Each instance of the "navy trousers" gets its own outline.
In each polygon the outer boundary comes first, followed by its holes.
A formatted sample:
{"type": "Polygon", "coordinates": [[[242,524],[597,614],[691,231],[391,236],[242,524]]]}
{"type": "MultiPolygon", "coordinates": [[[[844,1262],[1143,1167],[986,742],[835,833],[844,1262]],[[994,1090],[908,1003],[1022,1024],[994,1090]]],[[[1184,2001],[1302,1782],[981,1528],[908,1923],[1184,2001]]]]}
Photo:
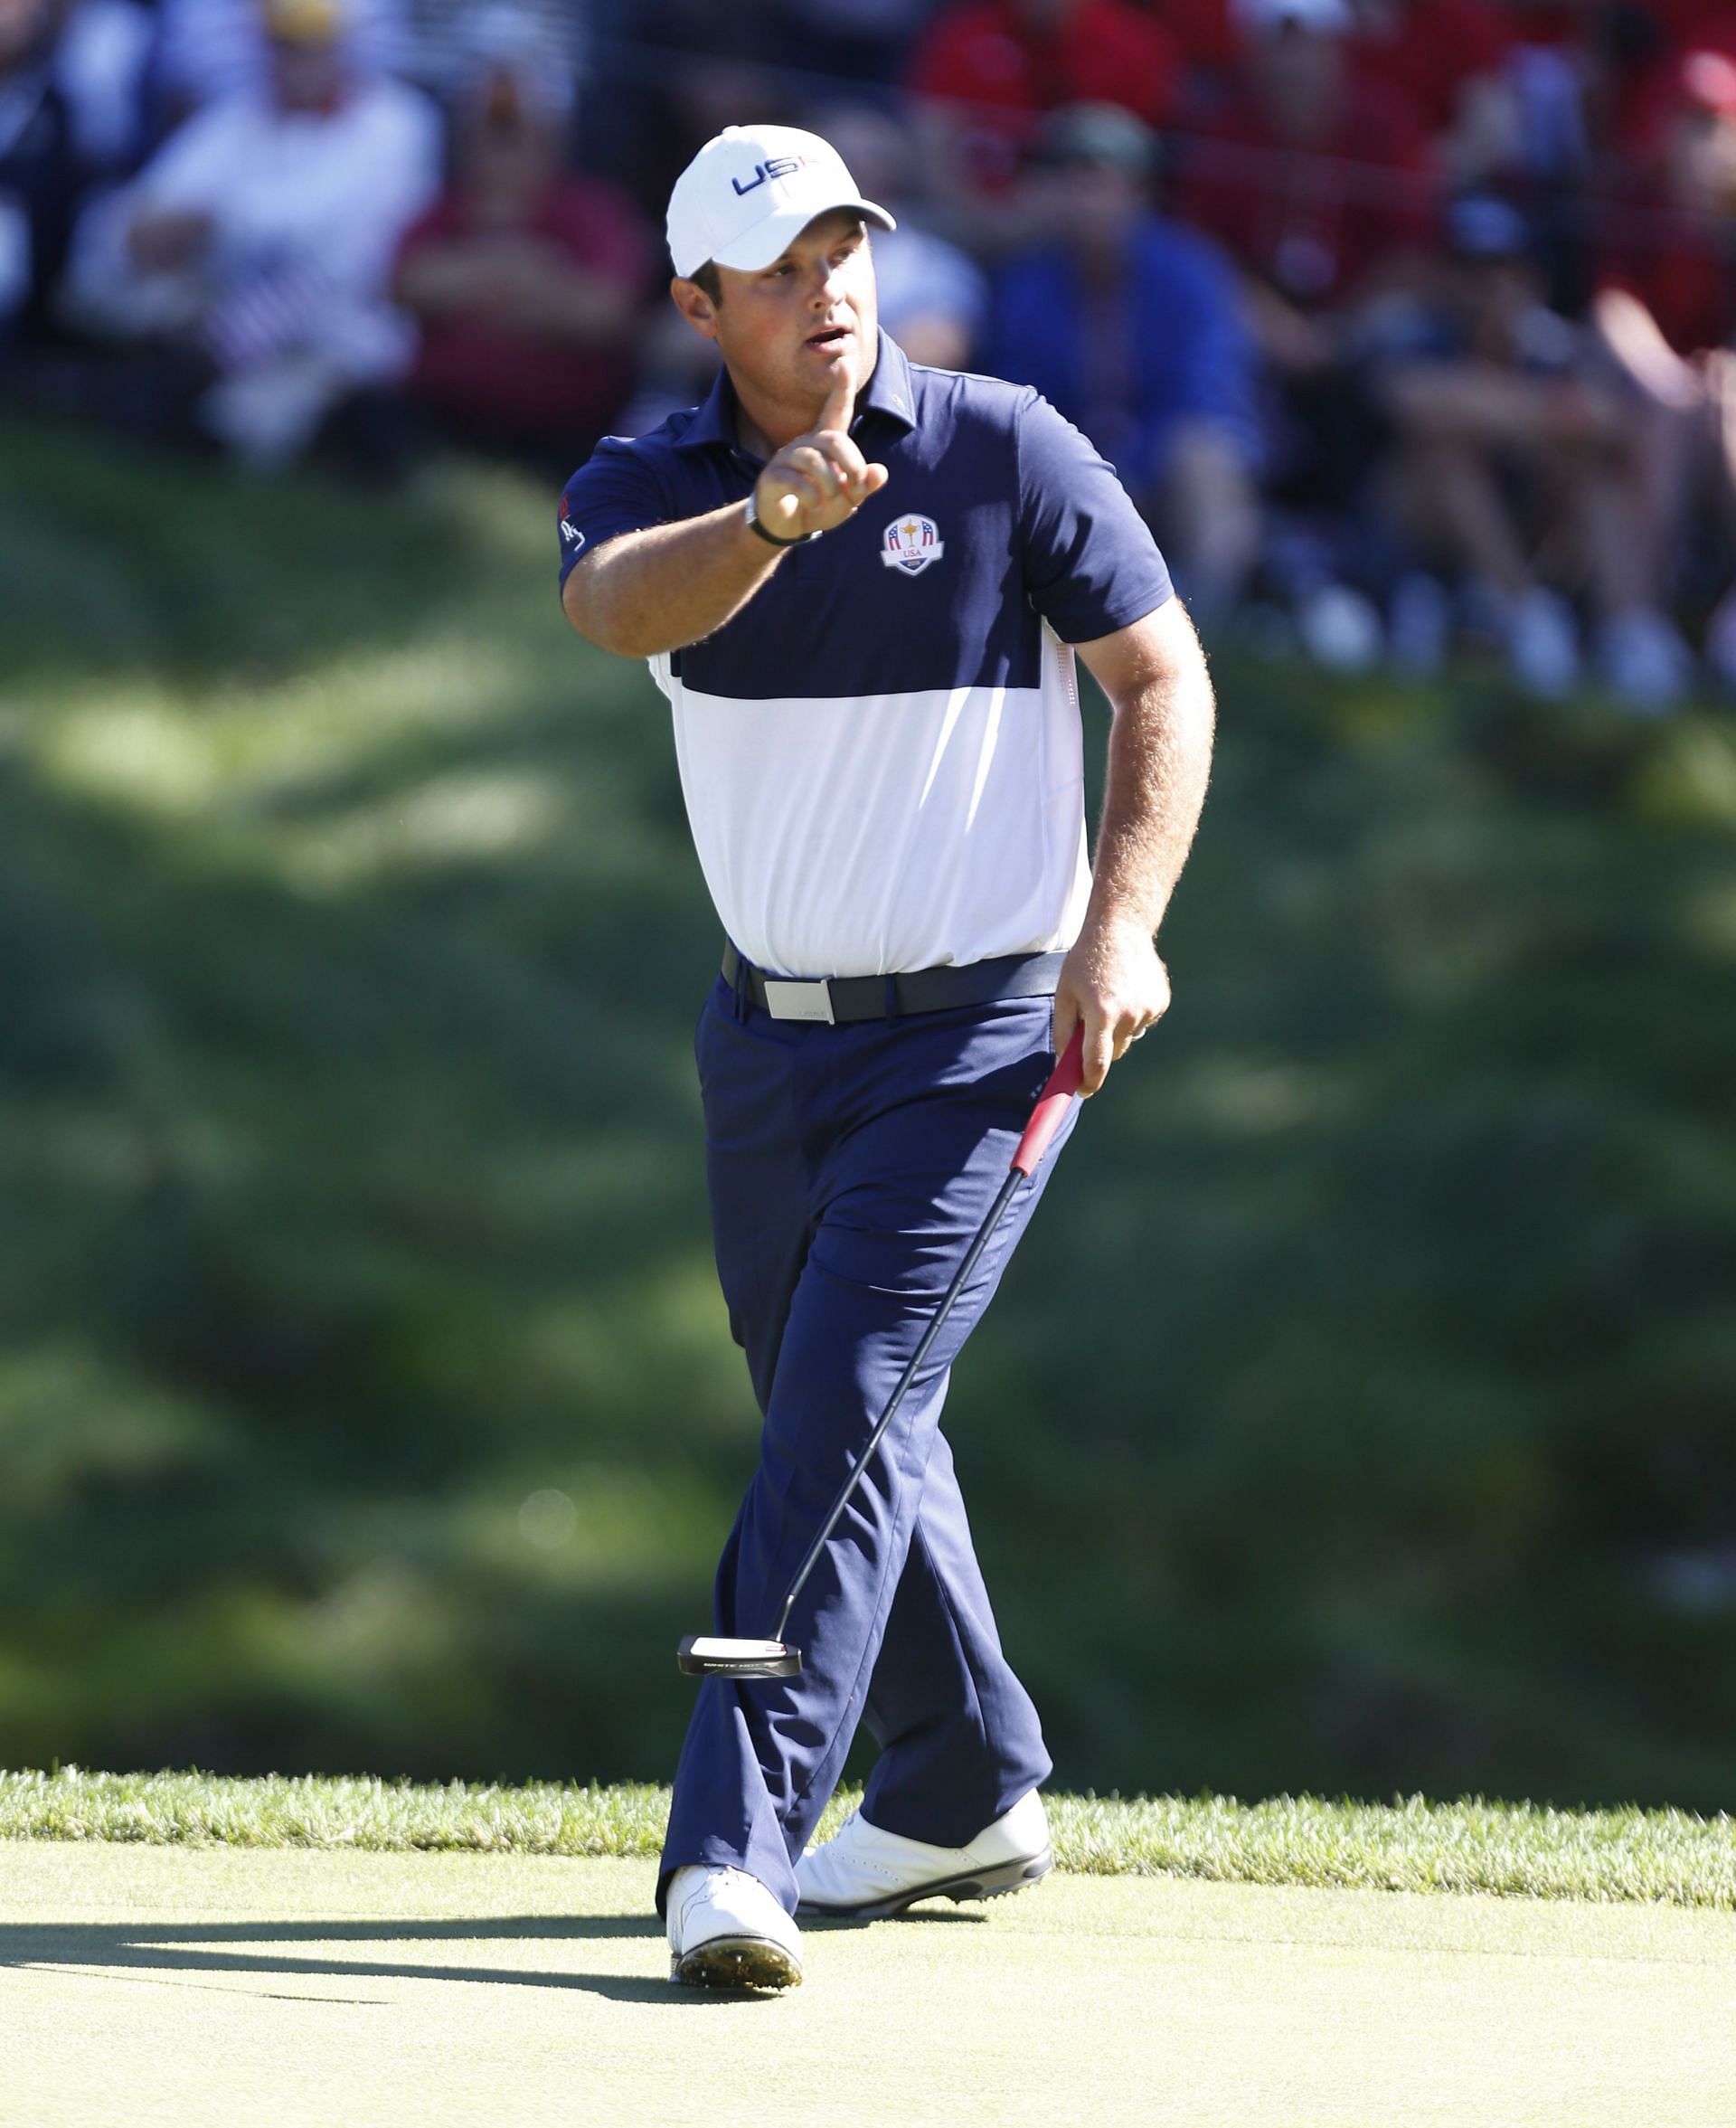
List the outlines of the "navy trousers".
{"type": "MultiPolygon", "coordinates": [[[[789,1582],[1007,1173],[1013,1149],[1054,1062],[1046,997],[841,1026],[772,1020],[718,979],[696,1033],[717,1263],[730,1317],[764,1416],[760,1458],[716,1575],[713,1626],[723,1636],[771,1634],[789,1582]]],[[[793,1868],[832,1792],[860,1720],[881,1745],[863,1812],[879,1828],[939,1845],[961,1846],[1052,1771],[1034,1707],[1003,1656],[940,1419],[951,1364],[986,1305],[1072,1125],[1071,1116],[1036,1177],[1017,1193],[797,1603],[787,1637],[803,1650],[804,1672],[795,1679],[703,1681],[678,1769],[657,1893],[684,1864],[740,1867],[764,1881],[792,1912],[797,1898],[793,1868]]]]}

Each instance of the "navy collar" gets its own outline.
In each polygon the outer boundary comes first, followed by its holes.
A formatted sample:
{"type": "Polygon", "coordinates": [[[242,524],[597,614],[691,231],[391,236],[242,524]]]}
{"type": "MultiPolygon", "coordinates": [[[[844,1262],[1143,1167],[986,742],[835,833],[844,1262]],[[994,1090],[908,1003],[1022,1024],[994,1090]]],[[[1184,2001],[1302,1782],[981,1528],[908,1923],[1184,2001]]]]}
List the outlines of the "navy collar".
{"type": "MultiPolygon", "coordinates": [[[[908,431],[917,426],[910,362],[901,349],[882,330],[879,333],[877,360],[865,394],[860,396],[852,430],[868,412],[884,416],[908,431]]],[[[720,368],[714,385],[675,447],[680,449],[719,444],[733,450],[740,448],[737,426],[738,401],[727,368],[720,368]]]]}

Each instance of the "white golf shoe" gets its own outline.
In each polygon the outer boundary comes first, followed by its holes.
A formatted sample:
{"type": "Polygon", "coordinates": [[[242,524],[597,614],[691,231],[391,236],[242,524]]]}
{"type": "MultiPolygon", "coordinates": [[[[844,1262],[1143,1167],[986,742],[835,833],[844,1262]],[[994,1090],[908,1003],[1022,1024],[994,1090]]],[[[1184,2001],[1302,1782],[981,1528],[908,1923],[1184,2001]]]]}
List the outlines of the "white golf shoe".
{"type": "Polygon", "coordinates": [[[919,1900],[943,1896],[956,1901],[987,1898],[1022,1889],[1046,1875],[1053,1865],[1046,1814],[1040,1794],[1033,1789],[962,1849],[939,1847],[882,1830],[854,1812],[834,1840],[803,1856],[796,1868],[802,1915],[870,1920],[896,1915],[919,1900]]]}
{"type": "Polygon", "coordinates": [[[665,1904],[672,1981],[700,1987],[775,1991],[801,1984],[803,1975],[800,1935],[795,1922],[761,1881],[737,1868],[688,1866],[676,1869],[670,1879],[665,1904]]]}

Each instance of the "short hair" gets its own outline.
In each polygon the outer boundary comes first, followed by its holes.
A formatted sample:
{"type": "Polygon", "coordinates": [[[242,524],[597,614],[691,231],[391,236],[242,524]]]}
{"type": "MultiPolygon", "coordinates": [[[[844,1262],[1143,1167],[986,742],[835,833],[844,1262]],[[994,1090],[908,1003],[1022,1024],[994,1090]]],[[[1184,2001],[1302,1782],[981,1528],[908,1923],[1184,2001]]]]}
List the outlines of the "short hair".
{"type": "Polygon", "coordinates": [[[687,278],[702,289],[714,307],[722,306],[722,289],[718,268],[714,260],[708,260],[694,270],[687,278]]]}

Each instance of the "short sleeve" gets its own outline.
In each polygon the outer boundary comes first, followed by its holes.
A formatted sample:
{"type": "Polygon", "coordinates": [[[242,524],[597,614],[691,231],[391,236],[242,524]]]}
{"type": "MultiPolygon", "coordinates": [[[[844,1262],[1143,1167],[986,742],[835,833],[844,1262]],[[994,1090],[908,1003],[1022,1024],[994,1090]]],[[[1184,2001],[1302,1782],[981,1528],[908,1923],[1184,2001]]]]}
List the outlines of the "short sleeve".
{"type": "Polygon", "coordinates": [[[1033,392],[1023,402],[1018,418],[1019,523],[1023,579],[1027,599],[1065,643],[1088,642],[1134,623],[1165,602],[1174,592],[1170,574],[1155,540],[1111,466],[1048,402],[1033,392]]]}
{"type": "Polygon", "coordinates": [[[561,586],[578,560],[613,537],[668,521],[668,514],[655,470],[633,440],[607,437],[599,443],[590,460],[569,481],[560,505],[561,586]]]}

